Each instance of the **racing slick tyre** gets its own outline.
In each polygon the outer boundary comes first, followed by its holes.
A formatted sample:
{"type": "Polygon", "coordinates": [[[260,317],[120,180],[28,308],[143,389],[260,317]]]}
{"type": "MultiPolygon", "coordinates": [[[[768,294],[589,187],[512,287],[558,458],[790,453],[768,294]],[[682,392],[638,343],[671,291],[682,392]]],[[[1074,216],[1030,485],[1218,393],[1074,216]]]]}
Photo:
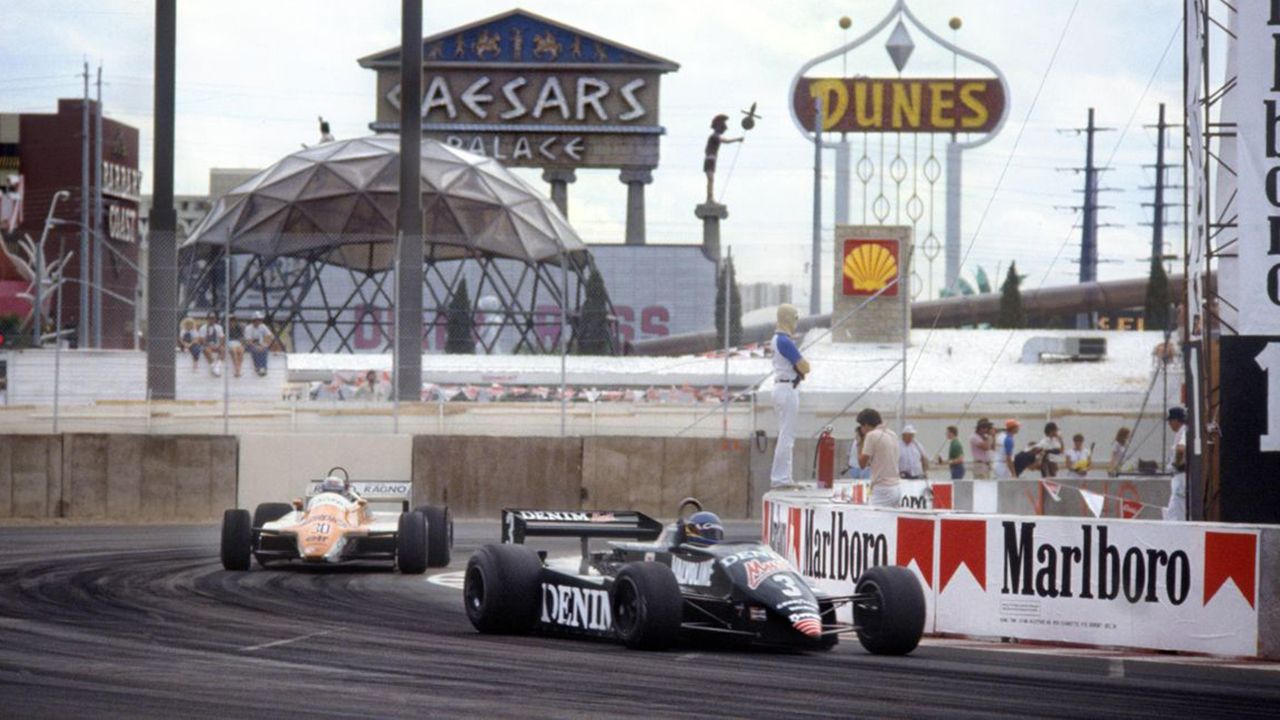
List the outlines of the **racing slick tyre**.
{"type": "Polygon", "coordinates": [[[464,580],[464,600],[466,613],[473,626],[483,634],[523,634],[529,632],[537,621],[541,607],[540,584],[542,573],[542,562],[535,551],[522,545],[503,545],[489,544],[480,548],[468,561],[464,580]]]}
{"type": "Polygon", "coordinates": [[[447,567],[451,561],[451,550],[453,543],[453,521],[447,507],[433,506],[426,505],[415,508],[415,512],[419,512],[425,517],[427,526],[427,565],[432,568],[447,567]]]}
{"type": "Polygon", "coordinates": [[[261,528],[265,523],[278,520],[287,514],[293,511],[293,506],[288,503],[262,503],[257,506],[253,515],[253,527],[256,529],[261,528]]]}
{"type": "Polygon", "coordinates": [[[421,513],[415,511],[402,513],[399,518],[396,540],[396,562],[400,572],[407,574],[422,574],[427,568],[428,549],[427,544],[427,530],[425,520],[421,513]]]}
{"type": "Polygon", "coordinates": [[[610,591],[612,617],[615,631],[628,648],[646,650],[664,650],[674,645],[678,637],[683,617],[683,599],[679,585],[669,567],[655,562],[635,562],[625,565],[618,574],[610,591]]]}
{"type": "Polygon", "coordinates": [[[926,613],[925,599],[919,582],[910,570],[895,566],[878,566],[865,571],[856,585],[856,594],[862,597],[854,601],[853,618],[861,644],[869,653],[881,655],[905,655],[916,648],[922,635],[926,613]]]}
{"type": "Polygon", "coordinates": [[[246,571],[250,569],[250,560],[252,544],[252,531],[251,518],[247,510],[239,509],[230,509],[225,511],[221,531],[220,557],[224,569],[234,571],[246,571]]]}

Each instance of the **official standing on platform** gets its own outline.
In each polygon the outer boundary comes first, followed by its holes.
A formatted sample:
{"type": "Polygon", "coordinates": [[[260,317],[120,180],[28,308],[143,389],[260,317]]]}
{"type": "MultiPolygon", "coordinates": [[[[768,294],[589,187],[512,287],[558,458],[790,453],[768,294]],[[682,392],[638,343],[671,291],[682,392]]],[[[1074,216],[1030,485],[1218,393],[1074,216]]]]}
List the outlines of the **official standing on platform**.
{"type": "Polygon", "coordinates": [[[798,309],[789,303],[778,307],[776,332],[771,344],[774,373],[773,403],[778,422],[778,435],[771,472],[771,488],[784,489],[795,487],[792,475],[792,461],[799,404],[798,386],[811,369],[809,363],[800,353],[793,339],[799,317],[798,309]]]}

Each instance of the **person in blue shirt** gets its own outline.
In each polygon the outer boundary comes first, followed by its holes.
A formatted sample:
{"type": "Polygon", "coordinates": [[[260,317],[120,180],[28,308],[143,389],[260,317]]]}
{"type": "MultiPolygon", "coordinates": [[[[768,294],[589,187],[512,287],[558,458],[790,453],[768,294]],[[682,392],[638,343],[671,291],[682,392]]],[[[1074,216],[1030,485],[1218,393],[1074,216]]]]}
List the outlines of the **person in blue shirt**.
{"type": "Polygon", "coordinates": [[[778,420],[778,437],[771,472],[771,487],[775,489],[794,487],[792,472],[792,461],[799,404],[798,385],[810,371],[810,364],[801,354],[793,339],[799,317],[798,308],[789,304],[782,304],[777,311],[777,329],[771,342],[774,373],[773,404],[778,420]]]}

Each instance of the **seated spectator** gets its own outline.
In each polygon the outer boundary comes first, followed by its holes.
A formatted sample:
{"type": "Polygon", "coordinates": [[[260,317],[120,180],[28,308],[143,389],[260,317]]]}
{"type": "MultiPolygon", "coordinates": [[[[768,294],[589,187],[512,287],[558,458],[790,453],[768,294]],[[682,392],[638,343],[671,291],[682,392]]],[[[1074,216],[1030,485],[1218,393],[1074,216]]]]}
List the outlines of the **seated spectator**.
{"type": "Polygon", "coordinates": [[[227,347],[233,366],[234,376],[240,378],[245,351],[243,339],[244,333],[244,328],[239,322],[234,313],[230,313],[228,317],[227,328],[227,347]]]}
{"type": "Polygon", "coordinates": [[[1065,451],[1065,456],[1068,469],[1072,477],[1085,477],[1091,466],[1091,460],[1092,448],[1085,449],[1084,444],[1085,437],[1078,433],[1073,436],[1073,447],[1065,451]]]}
{"type": "Polygon", "coordinates": [[[191,354],[193,365],[193,372],[197,372],[199,358],[203,350],[203,336],[197,331],[195,319],[187,316],[181,322],[179,340],[179,346],[182,351],[191,354]]]}
{"type": "Polygon", "coordinates": [[[385,386],[379,384],[378,372],[374,370],[369,370],[364,377],[364,381],[357,390],[355,394],[355,399],[360,400],[381,400],[386,399],[387,395],[385,386]]]}
{"type": "Polygon", "coordinates": [[[216,312],[210,311],[207,316],[205,324],[200,329],[203,345],[203,353],[206,359],[210,364],[210,372],[215,377],[221,376],[222,370],[222,363],[225,353],[225,332],[217,317],[216,312]]]}
{"type": "Polygon", "coordinates": [[[264,318],[262,312],[254,312],[250,326],[244,330],[244,340],[247,345],[249,353],[252,358],[256,374],[260,377],[265,377],[267,373],[267,364],[269,351],[275,336],[263,322],[264,318]]]}

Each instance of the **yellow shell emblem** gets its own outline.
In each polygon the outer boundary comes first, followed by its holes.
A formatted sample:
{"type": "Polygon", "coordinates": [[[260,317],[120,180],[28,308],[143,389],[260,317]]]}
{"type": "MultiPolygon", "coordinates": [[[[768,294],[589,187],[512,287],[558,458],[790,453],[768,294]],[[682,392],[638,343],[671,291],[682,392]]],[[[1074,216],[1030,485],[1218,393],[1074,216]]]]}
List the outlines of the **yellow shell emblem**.
{"type": "Polygon", "coordinates": [[[843,267],[844,276],[851,281],[855,291],[873,293],[884,287],[898,275],[898,265],[892,253],[880,244],[867,243],[860,245],[846,255],[843,267]]]}

